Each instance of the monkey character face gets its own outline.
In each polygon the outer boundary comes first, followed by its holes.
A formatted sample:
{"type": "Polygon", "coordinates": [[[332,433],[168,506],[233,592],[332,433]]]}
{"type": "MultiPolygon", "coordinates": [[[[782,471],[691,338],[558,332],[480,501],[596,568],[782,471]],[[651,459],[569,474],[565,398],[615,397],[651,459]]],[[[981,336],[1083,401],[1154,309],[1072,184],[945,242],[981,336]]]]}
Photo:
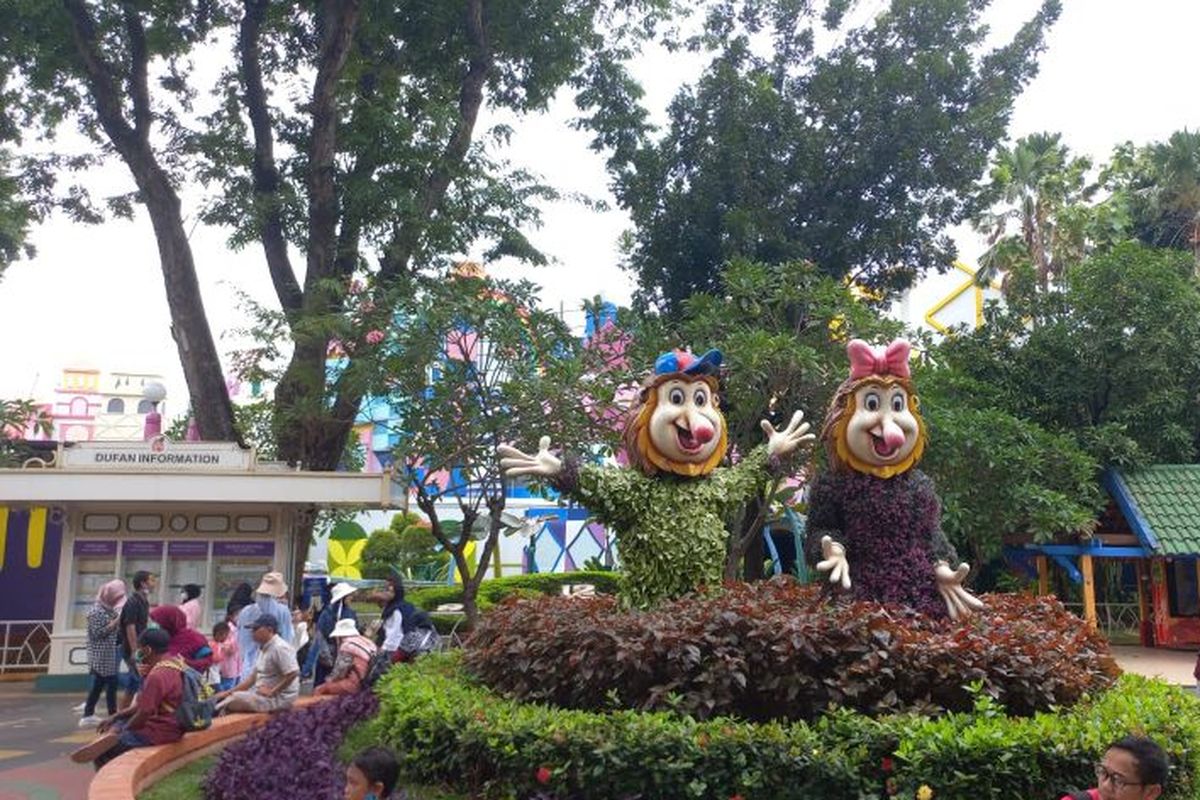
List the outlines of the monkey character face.
{"type": "Polygon", "coordinates": [[[906,466],[921,440],[922,433],[915,407],[915,397],[911,397],[908,390],[898,382],[869,380],[853,391],[853,410],[845,426],[845,445],[852,459],[870,467],[884,469],[870,471],[899,472],[906,466]]]}
{"type": "Polygon", "coordinates": [[[697,380],[671,379],[655,387],[656,405],[648,424],[650,443],[668,461],[688,464],[706,464],[724,443],[724,419],[717,406],[716,398],[708,381],[697,380]]]}

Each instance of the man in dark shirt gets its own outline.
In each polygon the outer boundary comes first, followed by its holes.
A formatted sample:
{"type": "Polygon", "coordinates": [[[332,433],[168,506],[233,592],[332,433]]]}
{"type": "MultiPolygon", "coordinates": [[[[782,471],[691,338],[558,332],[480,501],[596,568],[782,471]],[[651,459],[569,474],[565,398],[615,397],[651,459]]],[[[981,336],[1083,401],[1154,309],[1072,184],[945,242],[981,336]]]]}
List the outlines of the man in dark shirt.
{"type": "Polygon", "coordinates": [[[150,572],[142,570],[135,573],[133,580],[134,591],[128,596],[121,613],[119,625],[121,646],[129,673],[129,678],[122,707],[128,707],[139,688],[141,682],[136,666],[134,656],[138,649],[139,638],[148,626],[150,606],[148,596],[157,588],[157,576],[150,572]]]}
{"type": "Polygon", "coordinates": [[[173,713],[183,700],[182,661],[179,656],[167,656],[169,636],[163,629],[147,629],[139,638],[138,643],[142,666],[147,669],[143,685],[133,706],[106,719],[99,726],[100,737],[71,754],[72,759],[78,763],[93,761],[97,769],[128,750],[145,746],[170,743],[181,739],[183,732],[173,713]]]}

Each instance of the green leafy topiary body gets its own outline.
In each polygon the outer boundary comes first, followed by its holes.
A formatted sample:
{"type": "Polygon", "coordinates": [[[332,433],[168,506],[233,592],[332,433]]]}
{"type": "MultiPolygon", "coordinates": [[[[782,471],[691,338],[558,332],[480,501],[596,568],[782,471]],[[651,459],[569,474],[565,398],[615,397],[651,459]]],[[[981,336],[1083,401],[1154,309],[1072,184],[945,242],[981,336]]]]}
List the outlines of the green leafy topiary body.
{"type": "Polygon", "coordinates": [[[595,517],[615,533],[625,577],[621,595],[634,607],[648,608],[664,600],[682,596],[703,585],[718,585],[722,579],[728,533],[724,519],[747,502],[770,477],[766,445],[757,447],[735,466],[717,468],[706,476],[688,477],[661,474],[651,477],[636,469],[570,465],[554,482],[556,487],[588,508],[595,517]]]}

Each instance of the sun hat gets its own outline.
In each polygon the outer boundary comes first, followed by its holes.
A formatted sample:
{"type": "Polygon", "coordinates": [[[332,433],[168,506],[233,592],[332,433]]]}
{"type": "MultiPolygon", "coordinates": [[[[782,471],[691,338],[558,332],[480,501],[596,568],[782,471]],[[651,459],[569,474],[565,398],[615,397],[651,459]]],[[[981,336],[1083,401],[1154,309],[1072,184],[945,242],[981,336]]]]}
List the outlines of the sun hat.
{"type": "Polygon", "coordinates": [[[353,593],[357,591],[358,588],[346,582],[340,582],[332,588],[331,595],[331,603],[336,603],[353,593]]]}
{"type": "Polygon", "coordinates": [[[350,618],[345,618],[338,621],[330,634],[330,638],[339,638],[360,635],[355,620],[350,618]]]}
{"type": "Polygon", "coordinates": [[[265,594],[276,598],[286,596],[288,589],[287,585],[284,581],[282,574],[278,572],[268,572],[263,577],[256,591],[257,594],[265,594]]]}

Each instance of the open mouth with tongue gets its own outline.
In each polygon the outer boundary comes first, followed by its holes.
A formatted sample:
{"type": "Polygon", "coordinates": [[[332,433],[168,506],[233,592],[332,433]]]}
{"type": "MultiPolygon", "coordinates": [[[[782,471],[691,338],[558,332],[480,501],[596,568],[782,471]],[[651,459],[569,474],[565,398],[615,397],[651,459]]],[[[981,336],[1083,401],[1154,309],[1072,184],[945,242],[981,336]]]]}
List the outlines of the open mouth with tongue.
{"type": "Polygon", "coordinates": [[[895,455],[902,445],[903,440],[895,444],[889,445],[884,437],[870,433],[873,451],[881,458],[890,458],[895,455]]]}
{"type": "Polygon", "coordinates": [[[699,430],[693,431],[676,423],[677,442],[681,450],[687,453],[695,453],[701,450],[705,443],[712,438],[711,432],[704,430],[699,430]]]}

